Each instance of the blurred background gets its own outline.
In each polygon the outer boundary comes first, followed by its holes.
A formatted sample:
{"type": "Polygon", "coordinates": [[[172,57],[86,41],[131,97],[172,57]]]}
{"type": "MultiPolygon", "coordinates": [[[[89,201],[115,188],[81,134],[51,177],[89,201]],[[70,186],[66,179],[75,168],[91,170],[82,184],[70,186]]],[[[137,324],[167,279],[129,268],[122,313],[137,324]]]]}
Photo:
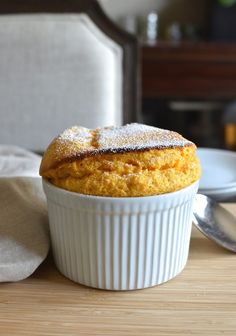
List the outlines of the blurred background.
{"type": "Polygon", "coordinates": [[[145,29],[143,26],[148,18],[148,14],[155,12],[159,15],[158,30],[158,37],[164,39],[168,29],[174,22],[181,24],[191,24],[200,27],[204,27],[205,25],[206,15],[208,4],[206,0],[149,0],[141,1],[143,0],[122,0],[118,1],[110,0],[99,0],[108,15],[119,24],[125,28],[129,28],[135,32],[139,30],[138,34],[142,33],[142,28],[145,29]]]}
{"type": "Polygon", "coordinates": [[[141,77],[142,117],[145,123],[165,128],[171,128],[190,138],[202,147],[224,148],[236,150],[236,1],[231,0],[120,0],[99,0],[105,11],[119,26],[138,37],[140,48],[140,59],[142,71],[141,77]]]}

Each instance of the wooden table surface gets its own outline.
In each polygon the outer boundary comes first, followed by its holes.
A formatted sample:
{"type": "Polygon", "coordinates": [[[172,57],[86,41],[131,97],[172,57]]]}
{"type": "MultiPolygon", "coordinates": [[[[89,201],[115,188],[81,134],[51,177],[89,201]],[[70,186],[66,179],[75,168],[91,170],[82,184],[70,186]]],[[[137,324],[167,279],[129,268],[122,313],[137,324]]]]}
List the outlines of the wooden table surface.
{"type": "MultiPolygon", "coordinates": [[[[59,274],[54,265],[50,256],[29,279],[15,283],[0,283],[0,335],[4,336],[39,335],[128,335],[159,335],[208,335],[236,335],[236,255],[219,247],[201,235],[197,230],[193,229],[188,263],[183,272],[172,280],[162,285],[148,289],[128,292],[112,292],[93,289],[78,285],[59,274]]],[[[236,204],[228,204],[227,208],[236,214],[236,204]]]]}

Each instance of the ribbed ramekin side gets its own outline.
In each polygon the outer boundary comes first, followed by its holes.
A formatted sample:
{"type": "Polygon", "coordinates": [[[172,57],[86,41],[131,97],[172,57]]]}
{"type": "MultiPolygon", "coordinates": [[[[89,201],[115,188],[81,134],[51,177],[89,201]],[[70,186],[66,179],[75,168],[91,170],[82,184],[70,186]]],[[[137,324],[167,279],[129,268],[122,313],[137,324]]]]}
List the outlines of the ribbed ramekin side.
{"type": "Polygon", "coordinates": [[[91,203],[89,198],[83,201],[83,208],[75,206],[74,202],[67,201],[64,207],[59,195],[48,199],[49,218],[52,244],[55,261],[58,268],[64,275],[76,282],[89,286],[103,289],[120,290],[138,289],[153,286],[168,281],[182,271],[187,261],[188,256],[191,227],[192,205],[196,190],[196,186],[188,191],[178,194],[178,202],[174,199],[170,200],[166,198],[161,205],[157,203],[159,198],[143,198],[143,202],[136,202],[119,200],[113,201],[95,202],[91,203]]]}
{"type": "Polygon", "coordinates": [[[156,212],[147,214],[114,215],[78,212],[66,209],[54,204],[50,206],[50,226],[54,255],[58,269],[69,278],[79,283],[94,287],[116,290],[134,289],[148,287],[165,282],[181,272],[187,260],[191,227],[191,204],[187,203],[181,206],[164,212],[156,212]]]}

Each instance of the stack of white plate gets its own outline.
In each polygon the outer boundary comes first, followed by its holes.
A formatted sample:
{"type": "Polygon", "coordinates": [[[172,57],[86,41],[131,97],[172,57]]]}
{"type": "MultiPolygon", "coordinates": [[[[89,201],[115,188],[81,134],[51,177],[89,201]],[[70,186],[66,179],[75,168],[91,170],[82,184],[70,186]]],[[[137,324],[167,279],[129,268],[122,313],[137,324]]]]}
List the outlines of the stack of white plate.
{"type": "Polygon", "coordinates": [[[198,192],[213,198],[218,201],[226,201],[231,199],[236,198],[236,152],[224,150],[217,149],[203,148],[198,148],[197,153],[201,163],[202,171],[202,176],[200,181],[199,190],[198,192]]]}

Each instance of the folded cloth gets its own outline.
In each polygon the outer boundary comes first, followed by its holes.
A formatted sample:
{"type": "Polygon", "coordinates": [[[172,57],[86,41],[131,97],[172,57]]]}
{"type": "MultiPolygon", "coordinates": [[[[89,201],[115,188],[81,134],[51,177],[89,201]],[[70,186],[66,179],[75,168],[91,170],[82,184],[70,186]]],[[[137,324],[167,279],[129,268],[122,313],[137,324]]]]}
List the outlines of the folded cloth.
{"type": "Polygon", "coordinates": [[[0,145],[0,282],[13,281],[21,280],[31,275],[47,256],[49,248],[49,235],[46,202],[42,188],[41,179],[38,173],[41,157],[24,149],[13,146],[0,145]]]}

